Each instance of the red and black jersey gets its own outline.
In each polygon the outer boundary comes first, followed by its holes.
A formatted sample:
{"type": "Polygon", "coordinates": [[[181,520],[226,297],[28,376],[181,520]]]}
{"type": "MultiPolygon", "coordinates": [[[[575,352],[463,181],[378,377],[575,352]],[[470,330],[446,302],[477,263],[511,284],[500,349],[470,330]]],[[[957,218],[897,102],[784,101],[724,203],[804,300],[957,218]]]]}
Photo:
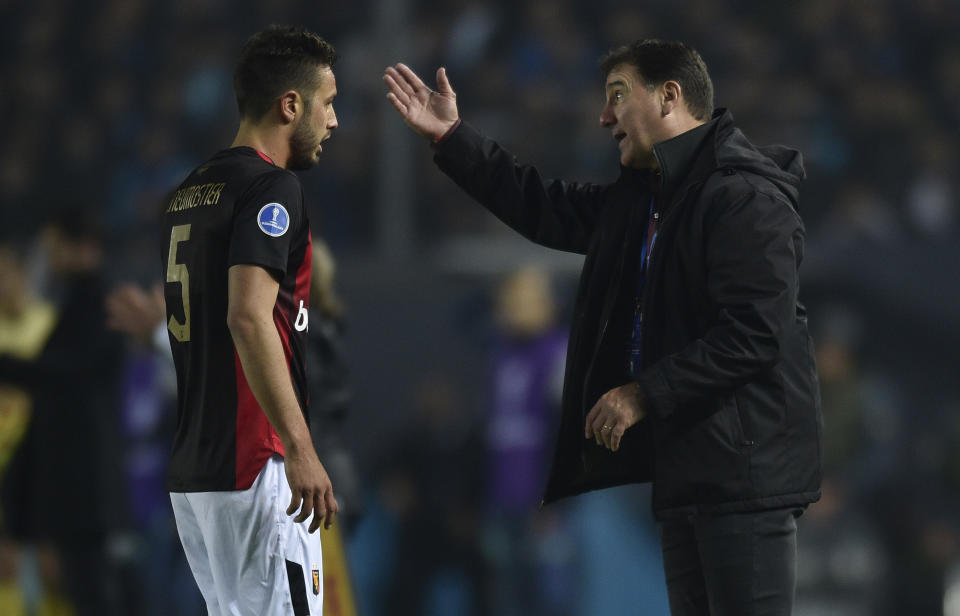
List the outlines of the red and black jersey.
{"type": "Polygon", "coordinates": [[[177,374],[177,425],[167,479],[168,490],[176,492],[240,490],[249,488],[267,459],[274,453],[284,454],[282,443],[255,398],[246,379],[227,324],[228,292],[228,268],[240,264],[254,264],[268,269],[281,284],[273,315],[284,349],[293,387],[305,415],[307,411],[307,384],[305,370],[305,350],[311,262],[311,240],[300,182],[293,173],[277,166],[253,148],[239,147],[219,152],[189,175],[166,203],[163,216],[163,267],[168,330],[177,374]]]}

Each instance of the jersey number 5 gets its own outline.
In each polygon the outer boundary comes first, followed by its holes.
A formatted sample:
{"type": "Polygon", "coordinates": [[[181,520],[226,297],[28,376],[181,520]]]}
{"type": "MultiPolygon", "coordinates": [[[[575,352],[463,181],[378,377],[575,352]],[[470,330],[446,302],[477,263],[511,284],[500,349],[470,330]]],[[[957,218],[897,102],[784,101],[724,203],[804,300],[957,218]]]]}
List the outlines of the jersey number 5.
{"type": "Polygon", "coordinates": [[[171,233],[170,244],[168,256],[166,283],[180,283],[184,320],[181,324],[172,313],[168,321],[168,329],[179,342],[190,342],[190,313],[189,290],[189,274],[186,264],[177,263],[177,256],[178,243],[189,240],[191,224],[173,226],[171,233]]]}

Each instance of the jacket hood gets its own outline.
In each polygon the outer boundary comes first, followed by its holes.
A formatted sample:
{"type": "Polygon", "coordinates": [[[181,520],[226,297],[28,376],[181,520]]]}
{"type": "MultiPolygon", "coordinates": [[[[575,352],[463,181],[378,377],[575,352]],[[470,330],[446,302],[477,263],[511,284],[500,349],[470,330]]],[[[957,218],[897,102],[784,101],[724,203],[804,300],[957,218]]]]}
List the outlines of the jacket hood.
{"type": "Polygon", "coordinates": [[[764,177],[777,186],[789,199],[796,211],[799,204],[799,184],[806,176],[801,152],[782,145],[758,147],[749,142],[740,129],[734,126],[732,114],[728,110],[718,109],[712,121],[716,123],[715,153],[717,166],[721,168],[730,168],[747,172],[764,177]]]}

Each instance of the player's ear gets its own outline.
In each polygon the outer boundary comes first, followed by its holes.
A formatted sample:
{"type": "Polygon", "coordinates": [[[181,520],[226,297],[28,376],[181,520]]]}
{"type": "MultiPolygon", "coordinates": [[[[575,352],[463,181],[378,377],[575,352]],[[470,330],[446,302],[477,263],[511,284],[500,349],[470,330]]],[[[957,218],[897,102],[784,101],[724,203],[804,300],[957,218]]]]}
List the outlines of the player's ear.
{"type": "Polygon", "coordinates": [[[295,121],[297,117],[302,113],[303,106],[302,101],[298,92],[294,90],[288,90],[281,95],[278,102],[282,121],[286,124],[295,121]]]}
{"type": "Polygon", "coordinates": [[[675,110],[680,103],[682,92],[680,84],[672,79],[664,83],[660,88],[661,112],[663,116],[667,116],[675,110]]]}

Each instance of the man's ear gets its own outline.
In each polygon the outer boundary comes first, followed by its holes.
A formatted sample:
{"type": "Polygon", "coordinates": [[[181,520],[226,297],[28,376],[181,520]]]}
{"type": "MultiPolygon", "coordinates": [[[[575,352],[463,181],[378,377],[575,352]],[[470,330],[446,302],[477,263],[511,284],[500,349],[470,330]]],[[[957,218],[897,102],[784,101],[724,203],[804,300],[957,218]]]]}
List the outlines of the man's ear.
{"type": "Polygon", "coordinates": [[[682,95],[682,89],[679,83],[670,79],[661,86],[661,115],[664,117],[669,115],[676,110],[681,103],[682,95]]]}
{"type": "Polygon", "coordinates": [[[280,96],[278,102],[281,120],[285,124],[294,122],[298,116],[302,113],[303,107],[302,101],[298,92],[294,90],[288,90],[280,96]]]}

